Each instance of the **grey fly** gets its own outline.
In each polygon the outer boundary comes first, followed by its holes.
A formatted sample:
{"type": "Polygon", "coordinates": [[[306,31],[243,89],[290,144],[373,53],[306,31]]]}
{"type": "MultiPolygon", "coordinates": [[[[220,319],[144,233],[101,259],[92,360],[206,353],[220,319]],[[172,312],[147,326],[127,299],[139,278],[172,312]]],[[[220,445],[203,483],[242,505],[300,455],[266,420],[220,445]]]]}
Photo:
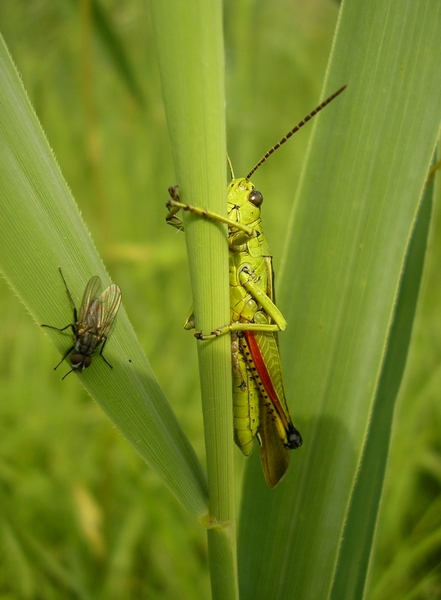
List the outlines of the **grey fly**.
{"type": "Polygon", "coordinates": [[[110,331],[115,321],[121,302],[121,292],[119,286],[115,284],[111,285],[98,295],[101,285],[101,280],[97,275],[90,279],[86,286],[78,315],[72,295],[60,268],[59,268],[73,311],[74,322],[60,328],[50,325],[43,324],[40,326],[50,328],[62,332],[71,327],[74,336],[73,345],[66,351],[61,360],[54,369],[55,371],[70,353],[71,370],[63,376],[62,380],[73,371],[81,371],[91,365],[93,355],[98,352],[109,367],[113,368],[103,355],[103,351],[110,331]]]}

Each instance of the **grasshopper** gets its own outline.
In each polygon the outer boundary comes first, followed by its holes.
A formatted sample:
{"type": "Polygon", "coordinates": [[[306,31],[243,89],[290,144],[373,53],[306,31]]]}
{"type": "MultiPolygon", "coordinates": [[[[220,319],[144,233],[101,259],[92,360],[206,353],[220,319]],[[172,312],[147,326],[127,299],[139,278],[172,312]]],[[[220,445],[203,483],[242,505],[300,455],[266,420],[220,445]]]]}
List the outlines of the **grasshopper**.
{"type": "MultiPolygon", "coordinates": [[[[198,332],[194,335],[199,339],[204,340],[230,333],[232,353],[234,439],[244,455],[249,456],[255,437],[259,442],[262,467],[268,486],[274,487],[284,475],[289,465],[289,449],[296,449],[302,445],[302,438],[292,421],[286,399],[277,336],[278,332],[285,330],[287,322],[275,304],[274,277],[270,250],[262,228],[260,210],[263,200],[261,192],[256,189],[250,178],[269,156],[345,89],[345,85],[322,103],[269,150],[265,154],[245,178],[235,178],[229,159],[232,180],[227,188],[228,218],[207,210],[180,202],[177,186],[171,187],[169,193],[167,223],[179,229],[183,229],[182,221],[176,214],[181,210],[186,210],[200,216],[224,223],[228,226],[230,301],[230,322],[207,335],[198,332]]],[[[183,326],[189,330],[195,327],[193,310],[183,326]]]]}

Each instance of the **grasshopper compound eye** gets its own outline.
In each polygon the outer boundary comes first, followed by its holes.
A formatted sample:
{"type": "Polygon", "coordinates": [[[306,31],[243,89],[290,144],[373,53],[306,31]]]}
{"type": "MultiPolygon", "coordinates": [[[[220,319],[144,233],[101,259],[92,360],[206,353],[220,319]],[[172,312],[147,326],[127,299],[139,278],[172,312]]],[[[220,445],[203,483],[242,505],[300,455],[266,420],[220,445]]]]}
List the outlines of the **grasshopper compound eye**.
{"type": "Polygon", "coordinates": [[[259,207],[260,207],[263,202],[263,196],[260,191],[256,190],[254,190],[250,192],[249,196],[249,200],[254,206],[259,207]]]}

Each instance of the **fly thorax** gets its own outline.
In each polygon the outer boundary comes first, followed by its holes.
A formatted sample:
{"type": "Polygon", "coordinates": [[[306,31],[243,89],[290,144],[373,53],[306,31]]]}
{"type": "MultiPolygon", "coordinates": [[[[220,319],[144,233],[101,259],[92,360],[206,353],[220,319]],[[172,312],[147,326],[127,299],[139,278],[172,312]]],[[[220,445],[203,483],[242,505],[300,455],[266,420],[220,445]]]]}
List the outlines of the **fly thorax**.
{"type": "Polygon", "coordinates": [[[100,342],[99,338],[93,333],[88,331],[78,336],[75,345],[75,351],[79,354],[86,355],[90,355],[99,344],[100,342]]]}

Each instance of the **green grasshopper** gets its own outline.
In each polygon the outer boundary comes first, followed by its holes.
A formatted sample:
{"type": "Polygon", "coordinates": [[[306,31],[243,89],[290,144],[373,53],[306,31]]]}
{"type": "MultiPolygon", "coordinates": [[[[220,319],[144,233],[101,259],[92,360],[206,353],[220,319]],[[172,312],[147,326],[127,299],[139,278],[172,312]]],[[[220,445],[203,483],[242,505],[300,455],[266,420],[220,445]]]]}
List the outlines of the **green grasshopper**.
{"type": "MultiPolygon", "coordinates": [[[[199,339],[204,340],[231,333],[232,357],[234,437],[244,456],[250,454],[255,436],[259,441],[262,466],[267,484],[273,488],[284,475],[289,465],[289,449],[296,449],[302,445],[302,438],[292,421],[286,399],[277,336],[278,331],[285,330],[287,322],[275,304],[274,279],[271,254],[262,227],[260,212],[263,196],[249,179],[272,153],[345,89],[345,85],[322,103],[267,152],[244,179],[235,177],[229,160],[232,180],[227,189],[228,218],[207,210],[180,202],[177,186],[169,188],[171,198],[167,204],[169,212],[166,218],[167,222],[178,229],[183,229],[182,221],[176,215],[181,209],[228,225],[230,299],[231,311],[230,323],[219,328],[207,335],[198,332],[194,335],[199,339]]],[[[183,327],[190,329],[196,327],[192,310],[183,327]]]]}

